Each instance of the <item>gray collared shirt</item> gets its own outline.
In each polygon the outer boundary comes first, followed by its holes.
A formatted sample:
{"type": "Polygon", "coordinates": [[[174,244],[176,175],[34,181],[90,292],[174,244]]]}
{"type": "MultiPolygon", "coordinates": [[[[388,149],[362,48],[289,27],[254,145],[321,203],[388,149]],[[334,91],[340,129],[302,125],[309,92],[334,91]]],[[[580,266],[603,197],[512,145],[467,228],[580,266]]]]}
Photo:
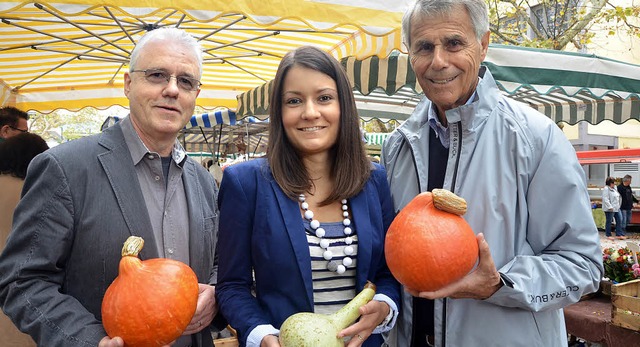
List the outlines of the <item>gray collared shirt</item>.
{"type": "Polygon", "coordinates": [[[182,166],[187,154],[177,141],[172,151],[172,156],[167,182],[163,173],[161,156],[157,153],[152,152],[146,147],[133,127],[130,117],[126,117],[121,121],[121,125],[125,140],[131,154],[137,175],[151,222],[159,256],[180,261],[189,264],[189,229],[187,200],[182,178],[183,171],[182,166]]]}
{"type": "MultiPolygon", "coordinates": [[[[189,265],[189,231],[188,206],[182,177],[184,160],[186,160],[186,153],[177,140],[172,150],[168,176],[167,181],[163,172],[161,156],[157,153],[150,151],[142,141],[133,127],[130,117],[126,117],[121,122],[121,126],[125,140],[130,152],[143,195],[152,226],[157,250],[160,257],[177,260],[189,265]]],[[[173,345],[173,347],[191,347],[191,336],[180,336],[173,345]]]]}

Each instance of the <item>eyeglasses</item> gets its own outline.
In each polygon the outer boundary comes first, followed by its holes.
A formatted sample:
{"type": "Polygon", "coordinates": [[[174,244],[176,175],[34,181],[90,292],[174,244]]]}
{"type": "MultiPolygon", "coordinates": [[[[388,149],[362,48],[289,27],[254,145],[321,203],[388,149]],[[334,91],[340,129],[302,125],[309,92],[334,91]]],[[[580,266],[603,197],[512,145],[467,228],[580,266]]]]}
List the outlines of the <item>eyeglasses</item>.
{"type": "Polygon", "coordinates": [[[9,125],[10,128],[20,132],[23,133],[27,133],[30,131],[23,129],[17,128],[13,126],[9,125]]]}
{"type": "Polygon", "coordinates": [[[199,80],[186,76],[174,76],[163,70],[155,69],[148,69],[144,70],[132,70],[129,72],[141,72],[145,74],[145,78],[150,84],[164,85],[168,84],[172,76],[176,79],[177,86],[181,89],[187,91],[196,91],[202,85],[199,80]]]}

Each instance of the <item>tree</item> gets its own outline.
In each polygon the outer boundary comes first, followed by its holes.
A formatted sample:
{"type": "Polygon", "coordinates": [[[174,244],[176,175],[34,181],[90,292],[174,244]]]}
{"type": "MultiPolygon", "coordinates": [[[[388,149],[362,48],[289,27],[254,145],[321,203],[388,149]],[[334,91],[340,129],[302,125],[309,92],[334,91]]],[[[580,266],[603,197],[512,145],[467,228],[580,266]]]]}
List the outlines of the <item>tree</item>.
{"type": "Polygon", "coordinates": [[[544,0],[540,1],[518,0],[486,0],[490,10],[490,30],[492,34],[492,41],[501,43],[558,50],[564,50],[567,45],[572,44],[578,49],[582,49],[594,35],[590,30],[594,24],[604,24],[608,35],[612,35],[621,30],[640,38],[640,6],[633,5],[626,7],[617,6],[606,0],[544,0]]]}
{"type": "Polygon", "coordinates": [[[93,108],[85,108],[77,112],[72,112],[64,110],[57,110],[47,114],[35,113],[30,115],[30,131],[39,134],[46,140],[53,140],[57,142],[69,141],[84,136],[99,132],[101,125],[106,118],[100,115],[97,109],[93,108]]]}

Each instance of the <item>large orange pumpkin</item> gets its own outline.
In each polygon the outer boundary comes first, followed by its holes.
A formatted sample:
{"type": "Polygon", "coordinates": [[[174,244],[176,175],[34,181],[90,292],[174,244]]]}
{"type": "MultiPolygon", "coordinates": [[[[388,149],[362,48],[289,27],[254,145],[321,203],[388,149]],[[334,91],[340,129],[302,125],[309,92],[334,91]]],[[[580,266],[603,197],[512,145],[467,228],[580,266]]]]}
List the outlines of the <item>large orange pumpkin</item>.
{"type": "MultiPolygon", "coordinates": [[[[395,278],[402,284],[410,289],[418,291],[435,291],[460,279],[472,269],[478,259],[478,247],[475,235],[468,223],[459,215],[441,210],[435,207],[433,193],[425,192],[418,195],[403,208],[394,219],[387,233],[385,243],[385,254],[388,266],[395,278]]],[[[450,197],[445,196],[440,204],[455,206],[455,200],[447,201],[450,197]]]]}
{"type": "Polygon", "coordinates": [[[144,244],[143,238],[132,236],[126,241],[122,250],[122,258],[119,265],[119,274],[106,291],[102,304],[102,314],[103,326],[110,337],[122,337],[127,347],[156,347],[165,345],[177,339],[184,331],[195,313],[199,291],[197,277],[191,268],[185,264],[175,260],[160,258],[141,261],[137,256],[144,244]]]}

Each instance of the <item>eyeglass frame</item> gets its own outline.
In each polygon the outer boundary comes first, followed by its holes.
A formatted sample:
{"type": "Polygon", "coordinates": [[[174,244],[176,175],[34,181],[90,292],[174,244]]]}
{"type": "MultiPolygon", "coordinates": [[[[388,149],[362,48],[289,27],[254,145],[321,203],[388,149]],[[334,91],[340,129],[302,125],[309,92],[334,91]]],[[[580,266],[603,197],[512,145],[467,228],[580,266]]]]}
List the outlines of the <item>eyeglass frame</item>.
{"type": "Polygon", "coordinates": [[[29,131],[28,129],[24,130],[26,129],[22,129],[12,126],[13,125],[9,125],[8,124],[9,128],[13,129],[22,133],[28,133],[29,131]]]}
{"type": "Polygon", "coordinates": [[[187,76],[177,76],[170,74],[166,71],[161,69],[142,69],[140,70],[130,70],[131,73],[136,72],[140,72],[144,73],[145,80],[152,84],[157,85],[161,84],[163,82],[158,82],[150,81],[151,74],[148,74],[148,72],[159,73],[163,75],[167,85],[172,77],[176,79],[176,85],[182,90],[191,92],[199,90],[202,85],[200,81],[194,78],[187,76]],[[194,89],[186,89],[180,86],[180,82],[179,82],[178,78],[183,78],[192,82],[195,82],[194,89]]]}

